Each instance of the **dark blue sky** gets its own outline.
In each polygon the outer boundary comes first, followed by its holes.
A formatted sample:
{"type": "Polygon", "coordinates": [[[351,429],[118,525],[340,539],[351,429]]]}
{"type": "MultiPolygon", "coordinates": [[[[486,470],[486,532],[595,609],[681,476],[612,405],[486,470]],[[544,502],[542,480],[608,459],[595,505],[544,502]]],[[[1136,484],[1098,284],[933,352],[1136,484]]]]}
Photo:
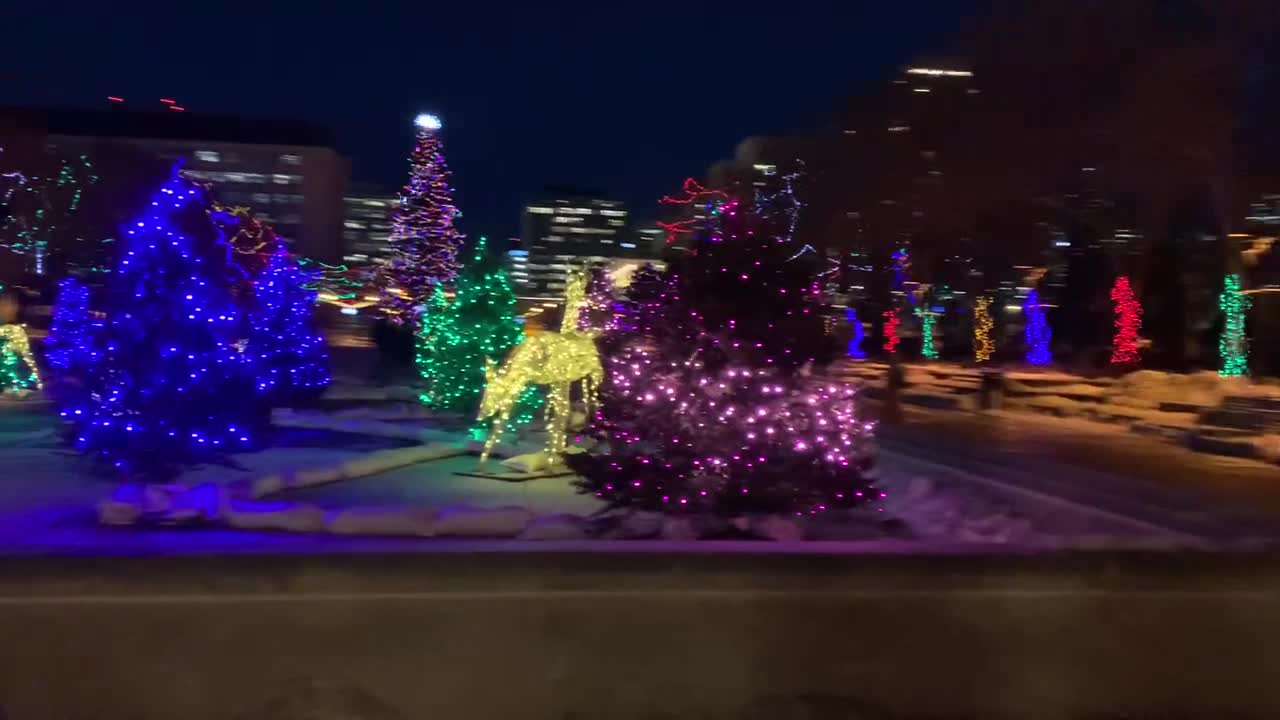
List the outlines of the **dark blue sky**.
{"type": "Polygon", "coordinates": [[[626,201],[641,215],[651,215],[657,197],[731,152],[743,137],[804,126],[841,96],[856,91],[914,56],[943,49],[977,4],[970,0],[711,2],[566,1],[562,2],[305,2],[274,0],[164,3],[132,0],[16,0],[0,8],[0,104],[101,106],[109,93],[142,105],[170,95],[195,112],[296,116],[332,126],[353,164],[354,179],[396,187],[402,182],[415,112],[431,110],[445,119],[446,146],[467,233],[503,235],[516,231],[520,203],[548,183],[599,187],[626,201]]]}

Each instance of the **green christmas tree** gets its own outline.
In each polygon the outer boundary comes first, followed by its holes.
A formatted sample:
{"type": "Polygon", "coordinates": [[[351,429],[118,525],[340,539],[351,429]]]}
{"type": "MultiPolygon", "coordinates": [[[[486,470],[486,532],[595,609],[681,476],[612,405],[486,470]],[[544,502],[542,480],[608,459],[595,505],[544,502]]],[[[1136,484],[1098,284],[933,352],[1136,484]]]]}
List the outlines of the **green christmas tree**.
{"type": "Polygon", "coordinates": [[[456,281],[456,294],[450,302],[438,288],[433,294],[419,332],[417,359],[418,369],[428,385],[422,396],[423,402],[438,409],[465,413],[474,412],[485,385],[485,361],[500,362],[523,339],[523,327],[515,312],[516,298],[499,259],[487,251],[485,240],[481,238],[460,271],[456,281]]]}

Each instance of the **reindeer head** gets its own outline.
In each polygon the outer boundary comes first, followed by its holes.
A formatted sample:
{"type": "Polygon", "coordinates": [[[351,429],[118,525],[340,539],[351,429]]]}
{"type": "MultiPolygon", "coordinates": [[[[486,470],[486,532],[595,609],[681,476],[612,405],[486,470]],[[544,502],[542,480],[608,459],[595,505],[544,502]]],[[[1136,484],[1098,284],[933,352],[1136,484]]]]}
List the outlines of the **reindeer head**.
{"type": "Polygon", "coordinates": [[[589,273],[586,266],[577,266],[570,269],[566,278],[564,307],[560,331],[562,333],[574,332],[578,330],[578,325],[580,312],[585,302],[586,289],[588,284],[589,273]]]}
{"type": "Polygon", "coordinates": [[[477,419],[487,418],[497,413],[504,404],[515,401],[516,394],[520,392],[524,385],[524,378],[519,377],[519,373],[509,372],[504,368],[500,369],[492,359],[486,357],[485,374],[486,385],[481,400],[480,407],[477,419]]]}

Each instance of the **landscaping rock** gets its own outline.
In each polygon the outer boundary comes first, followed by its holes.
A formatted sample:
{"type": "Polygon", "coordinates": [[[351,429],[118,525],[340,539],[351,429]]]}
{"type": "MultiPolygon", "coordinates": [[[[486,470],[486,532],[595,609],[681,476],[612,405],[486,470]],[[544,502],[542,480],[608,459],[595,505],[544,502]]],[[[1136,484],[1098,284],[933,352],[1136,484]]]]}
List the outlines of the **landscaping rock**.
{"type": "Polygon", "coordinates": [[[394,508],[367,507],[369,508],[353,508],[333,513],[327,518],[326,529],[331,533],[345,535],[408,536],[429,537],[434,536],[437,513],[434,509],[394,508]]]}
{"type": "Polygon", "coordinates": [[[221,516],[229,501],[227,488],[214,482],[208,482],[199,484],[184,491],[174,501],[174,513],[187,513],[206,521],[214,521],[221,516]]]}
{"type": "Polygon", "coordinates": [[[558,514],[554,515],[541,516],[534,519],[519,537],[523,540],[583,540],[589,537],[587,520],[579,516],[568,514],[558,514]]]}
{"type": "Polygon", "coordinates": [[[106,499],[98,503],[98,519],[101,524],[117,526],[126,526],[135,524],[140,520],[142,513],[139,505],[130,502],[126,502],[113,499],[106,499]]]}
{"type": "Polygon", "coordinates": [[[553,464],[547,453],[543,451],[518,455],[502,461],[502,467],[518,472],[531,473],[544,471],[550,469],[553,464]]]}
{"type": "Polygon", "coordinates": [[[758,536],[780,542],[794,542],[803,541],[805,534],[804,528],[798,523],[796,519],[780,515],[766,515],[753,519],[749,531],[758,536]]]}
{"type": "Polygon", "coordinates": [[[481,537],[514,537],[523,532],[533,519],[534,515],[530,510],[522,507],[478,508],[467,506],[454,506],[441,509],[436,519],[435,532],[437,536],[481,537]]]}
{"type": "Polygon", "coordinates": [[[617,525],[605,535],[609,539],[644,539],[657,537],[663,530],[664,516],[659,513],[640,511],[634,511],[619,516],[617,525]]]}
{"type": "Polygon", "coordinates": [[[234,500],[229,502],[223,517],[228,526],[239,529],[256,530],[280,530],[296,532],[321,532],[325,526],[325,512],[319,508],[311,505],[282,502],[276,503],[234,500]]]}
{"type": "Polygon", "coordinates": [[[686,516],[668,516],[663,518],[661,529],[661,537],[665,540],[685,541],[698,539],[700,534],[693,518],[686,516]]]}

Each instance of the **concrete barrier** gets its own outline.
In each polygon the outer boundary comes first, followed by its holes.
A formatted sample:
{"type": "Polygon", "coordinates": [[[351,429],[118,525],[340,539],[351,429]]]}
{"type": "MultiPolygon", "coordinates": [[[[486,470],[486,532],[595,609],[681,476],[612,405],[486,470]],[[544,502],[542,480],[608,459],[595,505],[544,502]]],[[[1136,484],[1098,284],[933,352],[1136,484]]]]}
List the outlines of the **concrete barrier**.
{"type": "Polygon", "coordinates": [[[40,559],[0,561],[0,716],[12,718],[279,718],[279,707],[354,702],[343,718],[712,718],[900,720],[907,718],[1266,718],[1280,716],[1280,591],[1280,562],[1272,558],[1186,555],[1116,555],[899,557],[606,553],[443,553],[399,556],[40,559]]]}

